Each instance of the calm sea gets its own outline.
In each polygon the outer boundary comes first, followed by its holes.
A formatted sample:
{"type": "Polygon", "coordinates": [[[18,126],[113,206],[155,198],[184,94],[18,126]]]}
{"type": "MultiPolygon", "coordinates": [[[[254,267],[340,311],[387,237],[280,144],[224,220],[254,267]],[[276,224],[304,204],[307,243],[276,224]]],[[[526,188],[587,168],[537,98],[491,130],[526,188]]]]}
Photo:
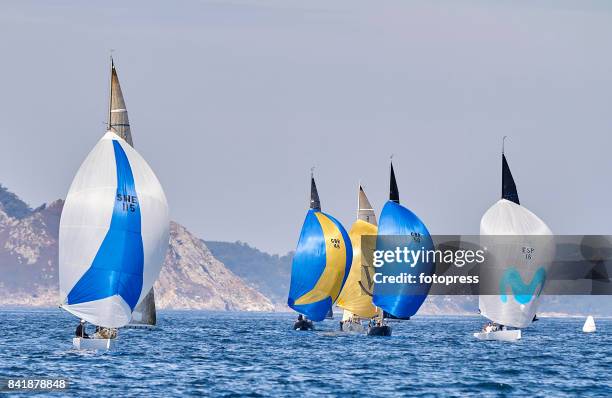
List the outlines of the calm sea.
{"type": "Polygon", "coordinates": [[[67,378],[71,389],[55,396],[64,394],[100,397],[201,395],[228,396],[293,396],[354,395],[385,396],[402,395],[425,396],[575,396],[582,395],[612,397],[612,320],[596,319],[598,331],[591,335],[580,332],[584,319],[542,319],[524,331],[523,339],[517,343],[479,342],[471,336],[484,323],[479,317],[418,317],[411,321],[393,324],[393,338],[343,334],[337,331],[337,319],[318,323],[316,332],[296,332],[291,330],[294,317],[289,314],[186,312],[173,311],[158,313],[159,327],[154,330],[121,330],[117,351],[101,353],[78,352],[72,349],[71,341],[76,323],[75,318],[58,309],[40,310],[0,309],[0,378],[67,378]]]}

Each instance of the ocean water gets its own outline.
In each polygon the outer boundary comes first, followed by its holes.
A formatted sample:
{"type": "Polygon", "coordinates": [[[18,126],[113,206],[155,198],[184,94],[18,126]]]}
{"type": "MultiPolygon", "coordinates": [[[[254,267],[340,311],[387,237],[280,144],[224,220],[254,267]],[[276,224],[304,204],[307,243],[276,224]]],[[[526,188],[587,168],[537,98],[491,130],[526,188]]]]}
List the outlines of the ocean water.
{"type": "Polygon", "coordinates": [[[0,309],[0,378],[69,378],[70,389],[53,395],[168,397],[181,395],[246,396],[395,396],[549,396],[612,396],[612,320],[596,319],[598,331],[592,335],[580,332],[584,319],[542,319],[524,331],[523,339],[515,343],[476,341],[471,335],[483,325],[480,317],[417,317],[411,321],[392,324],[394,334],[391,338],[344,334],[337,331],[338,319],[319,323],[315,332],[298,332],[290,330],[295,316],[288,314],[242,313],[222,313],[191,311],[168,311],[158,313],[159,327],[154,330],[120,330],[118,350],[101,353],[74,351],[71,342],[77,319],[58,309],[40,310],[0,309]]]}

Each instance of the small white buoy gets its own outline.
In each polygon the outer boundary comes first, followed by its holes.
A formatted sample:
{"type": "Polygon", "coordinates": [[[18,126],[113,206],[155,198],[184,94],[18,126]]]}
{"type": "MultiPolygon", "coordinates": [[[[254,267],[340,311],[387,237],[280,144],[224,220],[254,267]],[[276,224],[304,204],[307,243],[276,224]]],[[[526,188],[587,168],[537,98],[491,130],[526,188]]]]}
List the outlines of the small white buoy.
{"type": "Polygon", "coordinates": [[[583,327],[583,332],[587,333],[591,333],[596,331],[596,326],[593,317],[589,315],[586,320],[583,327]]]}

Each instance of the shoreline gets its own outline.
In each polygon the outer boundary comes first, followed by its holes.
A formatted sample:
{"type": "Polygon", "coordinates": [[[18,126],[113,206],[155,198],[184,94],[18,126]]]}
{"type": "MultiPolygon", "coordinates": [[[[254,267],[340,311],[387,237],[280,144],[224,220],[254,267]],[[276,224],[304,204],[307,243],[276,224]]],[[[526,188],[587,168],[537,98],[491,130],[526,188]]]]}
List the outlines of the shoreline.
{"type": "MultiPolygon", "coordinates": [[[[226,311],[203,309],[180,309],[167,308],[157,310],[158,314],[182,312],[195,312],[226,315],[234,314],[249,315],[253,314],[270,315],[276,315],[280,316],[285,315],[292,316],[296,313],[292,311],[226,311]]],[[[581,319],[585,318],[589,315],[599,319],[612,319],[612,315],[583,314],[574,314],[550,312],[544,312],[538,315],[538,319],[581,319]]],[[[60,307],[40,306],[14,305],[4,305],[0,304],[0,312],[8,311],[31,312],[55,310],[60,310],[60,307]]],[[[457,313],[441,313],[437,314],[418,314],[413,319],[426,318],[442,318],[449,317],[472,318],[482,318],[481,314],[457,313]]],[[[333,320],[341,319],[341,316],[336,316],[333,320]]]]}

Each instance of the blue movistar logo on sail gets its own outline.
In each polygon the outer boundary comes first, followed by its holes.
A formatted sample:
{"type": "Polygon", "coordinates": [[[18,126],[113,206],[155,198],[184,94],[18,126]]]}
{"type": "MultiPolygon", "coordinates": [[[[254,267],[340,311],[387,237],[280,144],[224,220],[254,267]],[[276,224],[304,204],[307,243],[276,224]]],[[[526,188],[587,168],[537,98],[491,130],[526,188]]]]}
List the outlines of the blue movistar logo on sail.
{"type": "Polygon", "coordinates": [[[521,304],[527,304],[533,299],[534,295],[539,296],[544,286],[546,278],[546,270],[541,266],[536,272],[529,284],[524,283],[519,272],[513,266],[505,271],[500,281],[500,298],[503,303],[506,303],[508,299],[506,292],[509,287],[514,295],[515,300],[521,304]]]}

